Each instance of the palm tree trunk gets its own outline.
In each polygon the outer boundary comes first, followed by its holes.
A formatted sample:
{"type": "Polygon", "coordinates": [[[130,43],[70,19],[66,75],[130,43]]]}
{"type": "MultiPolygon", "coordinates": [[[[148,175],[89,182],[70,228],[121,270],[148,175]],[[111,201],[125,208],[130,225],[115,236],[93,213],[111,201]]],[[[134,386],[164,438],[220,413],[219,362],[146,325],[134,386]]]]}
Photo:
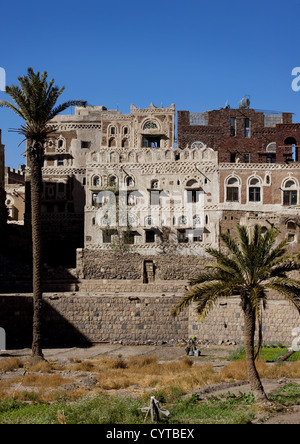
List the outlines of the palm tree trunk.
{"type": "Polygon", "coordinates": [[[31,211],[32,233],[33,270],[33,331],[32,354],[32,359],[37,360],[45,359],[42,352],[42,335],[41,331],[42,317],[42,240],[41,213],[41,204],[42,182],[42,154],[38,146],[36,149],[32,149],[30,153],[31,179],[31,211]]]}
{"type": "Polygon", "coordinates": [[[245,325],[245,346],[248,375],[251,390],[254,395],[256,401],[268,401],[268,399],[260,379],[255,363],[255,329],[256,317],[250,302],[246,296],[243,300],[244,321],[245,325]]]}

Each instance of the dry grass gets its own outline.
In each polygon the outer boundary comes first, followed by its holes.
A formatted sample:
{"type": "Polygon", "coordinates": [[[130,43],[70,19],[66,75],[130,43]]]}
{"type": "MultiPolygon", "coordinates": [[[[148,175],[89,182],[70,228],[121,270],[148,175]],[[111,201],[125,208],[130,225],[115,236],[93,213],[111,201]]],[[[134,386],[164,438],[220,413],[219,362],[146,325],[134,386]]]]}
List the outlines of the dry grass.
{"type": "Polygon", "coordinates": [[[59,374],[26,374],[25,376],[14,379],[10,381],[15,384],[20,384],[26,387],[35,387],[47,389],[53,389],[67,383],[74,382],[74,379],[68,378],[69,379],[64,378],[59,374]]]}
{"type": "MultiPolygon", "coordinates": [[[[166,395],[189,393],[198,388],[217,383],[240,380],[247,380],[246,361],[231,362],[220,371],[216,372],[211,364],[200,364],[187,357],[177,361],[167,362],[159,362],[155,356],[142,356],[125,359],[121,357],[115,358],[108,357],[92,360],[86,360],[72,359],[68,365],[63,368],[54,362],[40,362],[33,367],[17,358],[4,359],[0,361],[0,371],[6,373],[5,378],[0,379],[0,399],[7,397],[13,392],[15,397],[22,399],[27,396],[25,392],[26,388],[35,392],[39,400],[54,399],[58,389],[62,393],[61,386],[68,383],[76,382],[76,378],[82,378],[82,374],[72,375],[72,371],[87,373],[92,373],[98,382],[97,386],[89,387],[83,386],[76,390],[67,392],[67,396],[73,399],[86,395],[90,390],[99,391],[109,391],[113,393],[120,390],[125,390],[137,396],[142,396],[154,390],[162,392],[166,395]],[[62,373],[63,369],[67,373],[62,373]],[[18,372],[15,371],[24,368],[18,372]]],[[[291,363],[277,364],[267,364],[263,361],[258,361],[257,366],[261,378],[273,379],[286,378],[300,378],[300,361],[291,363]]]]}
{"type": "MultiPolygon", "coordinates": [[[[278,363],[273,364],[267,363],[260,359],[257,363],[257,367],[259,374],[261,378],[271,379],[286,378],[300,378],[300,361],[295,362],[291,363],[278,363]]],[[[220,375],[224,380],[247,380],[248,378],[247,374],[246,361],[245,360],[241,361],[233,362],[226,366],[221,370],[220,375]]]]}
{"type": "Polygon", "coordinates": [[[6,358],[0,361],[0,371],[5,372],[9,372],[23,367],[24,365],[23,361],[18,358],[6,358]]]}
{"type": "Polygon", "coordinates": [[[133,357],[126,360],[126,361],[121,358],[116,359],[110,358],[104,358],[94,362],[94,370],[97,374],[96,376],[99,382],[99,387],[103,390],[117,390],[126,389],[129,387],[145,389],[166,390],[169,388],[175,388],[183,392],[187,392],[197,387],[219,381],[219,375],[215,373],[211,365],[198,365],[194,366],[192,360],[188,358],[175,362],[159,363],[154,355],[146,357],[133,357]]]}

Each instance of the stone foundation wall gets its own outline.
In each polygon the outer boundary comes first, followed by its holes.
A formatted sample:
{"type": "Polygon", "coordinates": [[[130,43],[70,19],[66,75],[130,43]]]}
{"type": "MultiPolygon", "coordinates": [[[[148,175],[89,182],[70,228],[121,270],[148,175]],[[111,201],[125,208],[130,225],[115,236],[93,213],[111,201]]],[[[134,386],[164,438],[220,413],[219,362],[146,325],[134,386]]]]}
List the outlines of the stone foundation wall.
{"type": "MultiPolygon", "coordinates": [[[[219,302],[208,315],[203,322],[199,323],[197,315],[194,307],[190,307],[189,314],[189,336],[195,336],[209,342],[233,341],[237,343],[243,343],[244,327],[244,322],[243,313],[240,306],[240,299],[238,298],[230,298],[219,302]]],[[[294,328],[300,327],[300,317],[296,308],[289,302],[282,300],[270,300],[266,309],[263,313],[263,343],[281,343],[290,346],[294,338],[292,332],[294,328]]]]}
{"type": "MultiPolygon", "coordinates": [[[[170,293],[140,293],[127,291],[127,293],[96,294],[88,293],[53,293],[44,295],[43,316],[43,334],[45,346],[85,346],[91,343],[120,341],[124,344],[139,344],[156,343],[161,341],[173,344],[194,335],[200,340],[209,343],[216,343],[229,341],[243,344],[244,338],[244,323],[239,298],[233,298],[219,302],[203,322],[199,323],[193,307],[188,308],[179,318],[173,319],[170,314],[172,308],[179,300],[181,296],[170,293]]],[[[0,327],[4,328],[6,332],[8,349],[31,347],[32,317],[32,297],[28,295],[0,295],[0,327]]],[[[294,338],[292,334],[293,329],[300,326],[300,318],[296,309],[287,302],[276,300],[271,300],[263,316],[263,337],[264,343],[281,343],[290,346],[294,338]]]]}
{"type": "Polygon", "coordinates": [[[118,255],[105,251],[95,250],[77,249],[77,269],[80,277],[87,280],[94,279],[100,279],[115,280],[113,279],[131,280],[143,282],[144,266],[144,260],[153,261],[155,274],[155,281],[188,280],[193,276],[199,274],[199,271],[203,270],[207,258],[200,256],[183,256],[179,255],[165,254],[150,256],[144,256],[134,253],[123,255],[118,255]]]}

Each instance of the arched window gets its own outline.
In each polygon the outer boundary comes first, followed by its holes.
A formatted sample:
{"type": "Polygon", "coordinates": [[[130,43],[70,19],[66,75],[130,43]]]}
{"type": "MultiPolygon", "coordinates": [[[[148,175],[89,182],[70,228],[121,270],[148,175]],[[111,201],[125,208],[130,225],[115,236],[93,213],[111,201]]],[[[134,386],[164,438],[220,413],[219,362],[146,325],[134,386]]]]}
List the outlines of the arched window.
{"type": "Polygon", "coordinates": [[[127,177],[126,179],[126,183],[127,187],[131,187],[135,185],[135,181],[134,181],[133,177],[127,177]]]}
{"type": "Polygon", "coordinates": [[[293,206],[298,204],[298,191],[296,182],[292,179],[288,179],[284,184],[283,189],[283,205],[288,206],[293,206]]]}
{"type": "Polygon", "coordinates": [[[118,181],[116,177],[117,176],[112,176],[109,178],[108,185],[112,187],[116,187],[118,183],[118,181]]]}
{"type": "Polygon", "coordinates": [[[249,202],[261,202],[262,199],[261,182],[259,178],[252,178],[249,183],[249,202]]]}
{"type": "Polygon", "coordinates": [[[158,129],[158,125],[155,122],[151,121],[150,122],[146,122],[144,125],[143,129],[148,130],[158,129]]]}
{"type": "Polygon", "coordinates": [[[240,187],[240,183],[239,179],[235,177],[230,177],[232,178],[227,179],[226,184],[226,201],[229,202],[239,202],[240,197],[240,193],[239,191],[240,187]]]}
{"type": "Polygon", "coordinates": [[[61,136],[57,139],[56,144],[56,149],[58,153],[62,153],[65,152],[66,146],[66,139],[62,136],[61,136]]]}
{"type": "Polygon", "coordinates": [[[191,148],[190,146],[191,150],[196,149],[203,149],[205,147],[204,143],[200,141],[195,141],[197,142],[192,143],[191,148]]]}
{"type": "Polygon", "coordinates": [[[188,188],[194,188],[199,186],[197,181],[193,179],[191,180],[189,180],[186,185],[188,188]]]}
{"type": "Polygon", "coordinates": [[[272,142],[268,144],[266,148],[266,152],[271,153],[276,153],[276,142],[272,142]]]}
{"type": "Polygon", "coordinates": [[[93,181],[93,186],[98,187],[101,185],[101,181],[99,176],[94,176],[93,181]]]}

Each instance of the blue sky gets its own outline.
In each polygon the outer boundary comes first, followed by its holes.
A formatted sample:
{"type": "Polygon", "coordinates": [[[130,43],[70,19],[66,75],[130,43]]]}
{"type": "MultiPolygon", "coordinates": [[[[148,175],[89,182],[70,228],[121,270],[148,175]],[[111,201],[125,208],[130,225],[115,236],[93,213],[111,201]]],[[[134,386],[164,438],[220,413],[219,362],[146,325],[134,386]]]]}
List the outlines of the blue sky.
{"type": "MultiPolygon", "coordinates": [[[[246,94],[251,97],[251,107],[256,109],[295,112],[294,122],[300,122],[300,92],[294,92],[291,87],[293,67],[300,66],[299,31],[300,0],[254,0],[250,1],[198,0],[181,1],[175,0],[154,0],[147,2],[134,0],[120,1],[87,0],[83,1],[54,0],[50,2],[30,1],[26,3],[19,1],[5,2],[1,5],[1,37],[0,66],[6,70],[7,85],[16,84],[18,76],[25,74],[29,66],[41,71],[47,71],[50,78],[54,78],[57,85],[66,87],[62,100],[78,99],[87,100],[90,105],[104,105],[112,110],[118,108],[124,113],[129,113],[131,102],[140,108],[148,107],[151,102],[158,106],[168,106],[175,102],[176,110],[204,111],[223,107],[228,99],[231,108],[238,107],[239,100],[246,94]]],[[[26,145],[18,146],[23,138],[7,130],[18,126],[22,123],[10,110],[0,109],[0,127],[2,131],[2,141],[6,146],[6,166],[16,167],[25,161],[22,155],[26,145]]],[[[5,93],[0,91],[0,99],[7,98],[5,93]]]]}

